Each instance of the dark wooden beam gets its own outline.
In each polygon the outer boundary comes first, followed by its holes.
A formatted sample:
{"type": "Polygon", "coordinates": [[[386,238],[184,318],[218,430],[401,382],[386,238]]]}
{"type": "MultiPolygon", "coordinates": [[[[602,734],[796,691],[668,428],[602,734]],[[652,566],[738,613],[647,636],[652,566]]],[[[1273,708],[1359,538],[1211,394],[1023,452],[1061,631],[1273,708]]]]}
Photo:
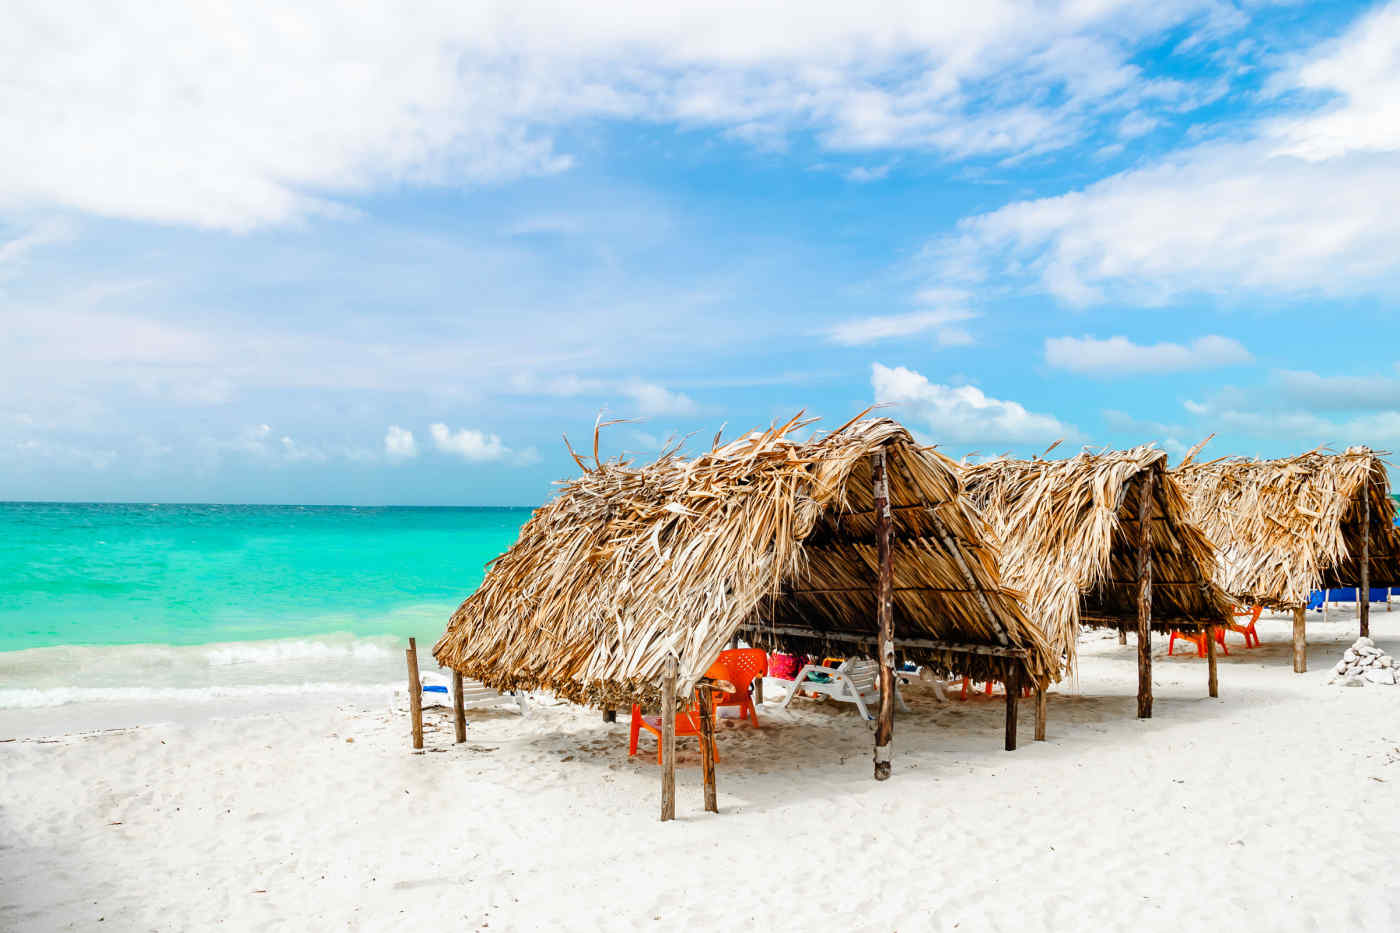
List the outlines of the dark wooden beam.
{"type": "Polygon", "coordinates": [[[1370,602],[1369,598],[1370,576],[1369,570],[1370,560],[1370,500],[1368,483],[1363,484],[1363,525],[1360,560],[1360,579],[1357,595],[1360,636],[1369,637],[1369,616],[1370,602]]]}
{"type": "MultiPolygon", "coordinates": [[[[1019,659],[1028,659],[1029,649],[955,642],[937,639],[895,637],[894,642],[896,647],[922,648],[959,653],[1019,659]]],[[[752,624],[740,626],[741,630],[760,635],[766,633],[861,644],[878,644],[878,633],[852,633],[825,631],[801,626],[752,624]]]]}

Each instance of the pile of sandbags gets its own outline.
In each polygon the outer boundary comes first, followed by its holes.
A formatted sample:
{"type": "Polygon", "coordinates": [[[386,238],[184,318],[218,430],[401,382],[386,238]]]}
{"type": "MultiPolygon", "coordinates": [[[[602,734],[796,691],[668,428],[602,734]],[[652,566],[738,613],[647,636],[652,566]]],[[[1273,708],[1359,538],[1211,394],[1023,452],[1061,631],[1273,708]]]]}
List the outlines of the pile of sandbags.
{"type": "Polygon", "coordinates": [[[1385,685],[1396,685],[1400,680],[1394,658],[1377,648],[1370,637],[1362,637],[1357,639],[1334,668],[1334,675],[1328,683],[1342,683],[1348,686],[1361,686],[1369,683],[1385,685]]]}

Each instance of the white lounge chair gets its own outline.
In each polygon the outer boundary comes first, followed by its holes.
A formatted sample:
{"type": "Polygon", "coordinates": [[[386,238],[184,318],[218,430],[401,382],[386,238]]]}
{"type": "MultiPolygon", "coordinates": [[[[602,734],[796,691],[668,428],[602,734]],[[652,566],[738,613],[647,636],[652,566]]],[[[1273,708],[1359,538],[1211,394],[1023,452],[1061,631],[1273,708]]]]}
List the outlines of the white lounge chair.
{"type": "MultiPolygon", "coordinates": [[[[506,694],[502,694],[478,681],[467,678],[462,679],[463,709],[469,709],[493,706],[506,702],[514,702],[522,716],[529,714],[524,693],[516,691],[506,694]]],[[[420,677],[423,693],[423,702],[425,706],[438,705],[449,706],[451,701],[450,690],[450,678],[435,672],[421,672],[420,677]]]]}
{"type": "MultiPolygon", "coordinates": [[[[867,704],[878,703],[880,695],[878,683],[879,665],[876,661],[868,659],[848,659],[836,668],[815,664],[807,664],[797,674],[782,705],[784,709],[800,691],[812,692],[823,695],[839,702],[854,703],[865,720],[871,721],[875,718],[870,712],[867,704]],[[806,676],[811,673],[824,674],[830,678],[829,682],[809,681],[806,676]]],[[[908,711],[896,684],[894,696],[897,707],[900,711],[908,711]]]]}

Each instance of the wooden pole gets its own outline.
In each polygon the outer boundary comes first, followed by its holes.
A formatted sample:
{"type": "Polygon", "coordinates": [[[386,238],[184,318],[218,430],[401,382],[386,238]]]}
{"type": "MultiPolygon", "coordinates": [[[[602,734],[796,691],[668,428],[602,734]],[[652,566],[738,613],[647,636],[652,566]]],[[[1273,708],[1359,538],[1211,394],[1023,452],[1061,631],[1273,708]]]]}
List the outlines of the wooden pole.
{"type": "Polygon", "coordinates": [[[1370,503],[1369,490],[1363,486],[1363,526],[1360,562],[1360,579],[1358,591],[1358,605],[1360,636],[1369,637],[1370,586],[1369,569],[1370,560],[1369,549],[1370,503]]]}
{"type": "Polygon", "coordinates": [[[1295,607],[1293,611],[1293,669],[1295,673],[1305,673],[1307,669],[1307,646],[1305,630],[1306,618],[1306,607],[1295,607]]]}
{"type": "Polygon", "coordinates": [[[878,640],[880,699],[875,737],[874,762],[874,779],[887,780],[891,769],[890,753],[894,715],[894,646],[893,623],[892,514],[890,507],[886,448],[880,447],[871,455],[874,499],[877,522],[878,554],[878,575],[876,593],[878,640]]]}
{"type": "Polygon", "coordinates": [[[1017,710],[1020,691],[1019,674],[1019,668],[1009,668],[1004,685],[1006,700],[1005,747],[1006,751],[1014,751],[1017,746],[1017,710]]]}
{"type": "Polygon", "coordinates": [[[412,732],[412,746],[415,750],[424,748],[422,717],[422,692],[416,653],[416,639],[409,638],[409,647],[406,652],[409,682],[409,695],[412,732]]]}
{"type": "Polygon", "coordinates": [[[1126,634],[1126,627],[1120,623],[1118,630],[1118,640],[1120,645],[1126,645],[1127,641],[1126,634]]]}
{"type": "Polygon", "coordinates": [[[1218,698],[1219,694],[1218,679],[1216,634],[1220,629],[1216,626],[1206,626],[1206,641],[1208,665],[1208,695],[1213,698],[1218,698]]]}
{"type": "Polygon", "coordinates": [[[453,706],[455,741],[460,744],[466,742],[466,724],[463,691],[463,678],[461,672],[453,671],[452,681],[453,697],[453,706]]]}
{"type": "Polygon", "coordinates": [[[713,692],[707,685],[698,690],[698,699],[701,733],[700,740],[703,778],[704,808],[707,812],[718,813],[715,767],[715,748],[713,692]]]}
{"type": "Polygon", "coordinates": [[[614,709],[608,709],[603,712],[603,721],[606,723],[615,723],[617,720],[617,711],[614,709]]]}
{"type": "Polygon", "coordinates": [[[1138,515],[1139,537],[1137,548],[1138,593],[1137,608],[1138,648],[1138,689],[1137,718],[1152,718],[1151,643],[1151,592],[1152,570],[1151,547],[1151,507],[1156,479],[1156,473],[1149,469],[1140,486],[1138,515]]]}
{"type": "Polygon", "coordinates": [[[675,819],[675,735],[676,689],[678,674],[678,660],[672,656],[667,659],[662,685],[661,740],[662,762],[661,821],[667,821],[675,819]]]}
{"type": "Polygon", "coordinates": [[[1047,694],[1043,688],[1037,688],[1035,692],[1035,741],[1046,741],[1047,702],[1047,694]]]}

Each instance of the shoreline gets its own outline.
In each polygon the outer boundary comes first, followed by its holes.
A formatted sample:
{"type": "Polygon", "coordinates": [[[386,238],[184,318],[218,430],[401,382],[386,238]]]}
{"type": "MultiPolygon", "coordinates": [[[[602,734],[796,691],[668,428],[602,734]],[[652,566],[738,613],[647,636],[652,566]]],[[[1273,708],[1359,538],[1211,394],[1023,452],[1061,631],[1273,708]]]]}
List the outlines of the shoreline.
{"type": "MultiPolygon", "coordinates": [[[[904,693],[912,711],[897,720],[891,781],[870,779],[871,732],[848,707],[805,701],[760,707],[763,729],[721,724],[718,817],[702,812],[698,753],[693,741],[678,742],[677,821],[657,823],[658,773],[649,736],[634,759],[627,755],[627,715],[605,724],[596,710],[535,704],[524,719],[508,708],[468,711],[467,743],[456,745],[447,709],[429,708],[425,752],[413,753],[402,693],[390,704],[311,704],[242,714],[0,744],[0,782],[20,792],[0,805],[0,927],[45,930],[110,925],[117,929],[378,929],[450,924],[478,929],[649,928],[676,916],[715,919],[714,904],[725,904],[725,922],[783,928],[824,924],[853,929],[1132,929],[1165,932],[1198,927],[1208,906],[1211,924],[1296,931],[1314,928],[1394,929],[1400,922],[1400,885],[1391,872],[1400,821],[1400,687],[1326,685],[1331,666],[1354,635],[1354,619],[1314,625],[1309,674],[1291,673],[1287,620],[1267,617],[1259,625],[1264,647],[1221,656],[1221,699],[1206,698],[1204,660],[1166,653],[1155,638],[1156,708],[1153,720],[1134,719],[1135,649],[1107,631],[1083,641],[1078,693],[1063,685],[1050,692],[1049,740],[1001,751],[1003,700],[979,695],[940,704],[922,684],[904,693]],[[1118,867],[1122,883],[1098,882],[1106,864],[1118,867]]],[[[1400,628],[1378,613],[1372,627],[1385,650],[1400,651],[1400,628]]]]}

